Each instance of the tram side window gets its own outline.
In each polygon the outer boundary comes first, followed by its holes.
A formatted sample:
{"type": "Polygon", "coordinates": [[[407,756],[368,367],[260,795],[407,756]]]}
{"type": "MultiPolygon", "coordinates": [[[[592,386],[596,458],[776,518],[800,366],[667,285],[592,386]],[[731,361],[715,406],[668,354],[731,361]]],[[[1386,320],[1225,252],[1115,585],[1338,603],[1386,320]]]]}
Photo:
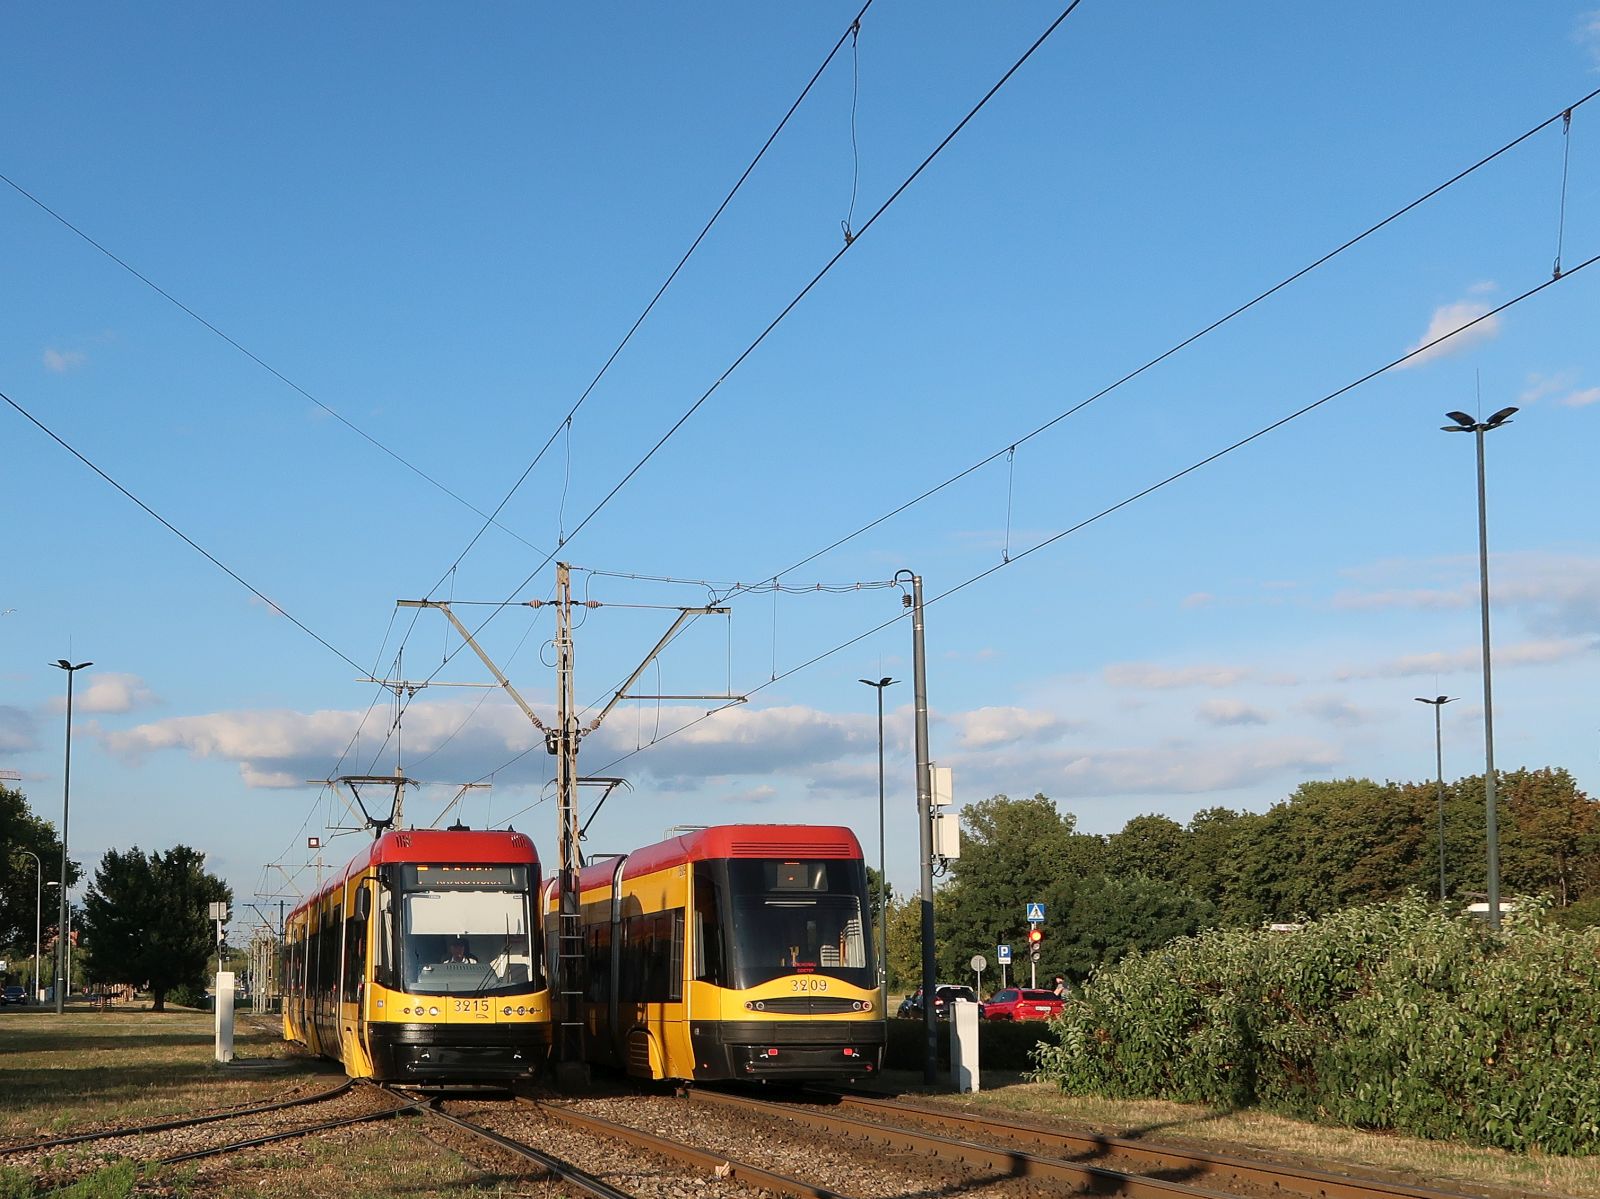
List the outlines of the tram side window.
{"type": "Polygon", "coordinates": [[[697,980],[719,985],[728,985],[724,966],[725,959],[723,929],[721,914],[721,889],[717,883],[713,868],[707,863],[696,863],[694,871],[694,900],[693,977],[697,980]]]}
{"type": "Polygon", "coordinates": [[[393,978],[392,949],[394,935],[393,914],[393,891],[387,879],[383,878],[377,888],[376,918],[377,924],[373,948],[374,967],[372,976],[378,985],[393,988],[397,986],[393,978]]]}
{"type": "Polygon", "coordinates": [[[588,926],[586,939],[587,959],[587,978],[585,992],[586,998],[595,1003],[606,999],[611,983],[611,927],[609,922],[598,922],[588,926]]]}
{"type": "Polygon", "coordinates": [[[308,998],[316,994],[319,960],[320,932],[315,911],[308,913],[306,919],[306,936],[303,952],[304,992],[308,998]]]}
{"type": "Polygon", "coordinates": [[[631,917],[625,922],[625,938],[622,954],[622,977],[619,988],[619,997],[627,1001],[648,1003],[677,1002],[682,999],[683,935],[683,911],[674,910],[631,917]]]}
{"type": "Polygon", "coordinates": [[[345,952],[343,976],[343,998],[345,1002],[354,1003],[360,1000],[361,981],[364,977],[366,962],[366,922],[352,916],[345,921],[345,952]]]}
{"type": "Polygon", "coordinates": [[[321,958],[319,962],[319,992],[331,1000],[336,992],[339,974],[340,924],[337,910],[330,908],[324,915],[321,939],[321,958]]]}

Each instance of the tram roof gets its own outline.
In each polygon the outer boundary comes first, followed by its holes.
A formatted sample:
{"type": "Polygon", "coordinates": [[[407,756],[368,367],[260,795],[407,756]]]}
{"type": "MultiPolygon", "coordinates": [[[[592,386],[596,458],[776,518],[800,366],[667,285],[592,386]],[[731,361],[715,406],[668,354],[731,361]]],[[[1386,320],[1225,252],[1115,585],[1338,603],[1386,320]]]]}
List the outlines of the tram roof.
{"type": "MultiPolygon", "coordinates": [[[[772,860],[823,859],[846,860],[861,859],[862,851],[855,835],[848,827],[785,824],[742,824],[711,827],[684,833],[628,854],[622,877],[630,878],[694,861],[721,859],[763,859],[772,860]]],[[[615,870],[615,860],[601,860],[582,870],[580,881],[582,887],[608,884],[615,870]]]]}
{"type": "Polygon", "coordinates": [[[323,883],[313,898],[319,897],[351,875],[380,864],[408,862],[478,864],[539,864],[538,852],[527,834],[505,829],[474,830],[458,829],[407,829],[386,831],[323,883]]]}

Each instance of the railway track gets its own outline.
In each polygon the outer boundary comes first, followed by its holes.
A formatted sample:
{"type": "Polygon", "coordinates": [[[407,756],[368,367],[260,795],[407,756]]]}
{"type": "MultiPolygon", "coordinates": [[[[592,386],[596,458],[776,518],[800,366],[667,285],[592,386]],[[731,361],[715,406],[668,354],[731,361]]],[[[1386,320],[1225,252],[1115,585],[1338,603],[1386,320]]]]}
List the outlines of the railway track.
{"type": "Polygon", "coordinates": [[[473,1107],[471,1103],[437,1095],[421,1110],[429,1117],[519,1159],[597,1199],[638,1199],[600,1176],[600,1172],[648,1178],[645,1190],[659,1190],[662,1183],[675,1194],[687,1183],[703,1196],[753,1199],[758,1190],[799,1199],[848,1199],[840,1194],[687,1143],[534,1098],[520,1097],[488,1110],[498,1128],[489,1126],[481,1109],[467,1116],[446,1107],[473,1107]],[[555,1128],[565,1131],[563,1157],[551,1152],[549,1145],[555,1128]],[[668,1165],[665,1171],[641,1162],[641,1152],[668,1165]],[[586,1158],[603,1163],[592,1170],[576,1164],[571,1158],[586,1158]],[[516,1125],[517,1136],[504,1129],[506,1124],[516,1125]]]}
{"type": "Polygon", "coordinates": [[[1309,1199],[1463,1199],[1460,1195],[1402,1184],[1312,1170],[1290,1165],[1161,1146],[1131,1139],[1076,1133],[850,1093],[808,1092],[791,1102],[773,1102],[736,1092],[690,1088],[683,1093],[690,1102],[793,1123],[832,1137],[955,1163],[991,1178],[1025,1179],[1084,1194],[1114,1194],[1132,1199],[1177,1199],[1181,1196],[1300,1196],[1309,1199]]]}

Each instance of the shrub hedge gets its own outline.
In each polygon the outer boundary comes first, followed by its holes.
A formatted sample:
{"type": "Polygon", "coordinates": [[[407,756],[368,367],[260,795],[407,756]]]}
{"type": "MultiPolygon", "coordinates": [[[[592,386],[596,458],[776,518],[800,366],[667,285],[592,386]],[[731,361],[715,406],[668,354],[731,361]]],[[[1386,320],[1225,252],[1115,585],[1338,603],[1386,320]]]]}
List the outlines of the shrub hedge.
{"type": "Polygon", "coordinates": [[[1600,1153],[1600,929],[1561,930],[1527,900],[1497,935],[1476,918],[1447,916],[1417,896],[1384,904],[1341,911],[1291,932],[1216,930],[1128,959],[1096,975],[1051,1027],[1052,1038],[1035,1052],[1037,1078],[1057,1082],[1064,1091],[1130,1098],[1157,1097],[1233,1108],[1256,1106],[1298,1117],[1511,1149],[1573,1154],[1600,1153]]]}

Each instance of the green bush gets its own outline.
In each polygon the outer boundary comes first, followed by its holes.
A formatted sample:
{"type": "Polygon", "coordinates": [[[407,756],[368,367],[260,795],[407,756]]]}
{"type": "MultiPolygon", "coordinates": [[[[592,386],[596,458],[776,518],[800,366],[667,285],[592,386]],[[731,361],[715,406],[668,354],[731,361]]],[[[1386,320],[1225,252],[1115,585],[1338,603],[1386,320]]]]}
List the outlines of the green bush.
{"type": "Polygon", "coordinates": [[[1450,918],[1417,896],[1386,904],[1337,912],[1296,932],[1216,931],[1181,940],[1098,973],[1051,1027],[1052,1040],[1036,1052],[1037,1077],[1057,1082],[1065,1091],[1124,1097],[1159,1097],[1231,1108],[1257,1106],[1289,1115],[1512,1149],[1584,1154],[1600,1152],[1600,1073],[1594,1069],[1600,1037],[1600,929],[1571,931],[1550,925],[1534,903],[1496,935],[1474,917],[1450,918]]]}
{"type": "Polygon", "coordinates": [[[196,984],[180,984],[171,989],[165,997],[168,1003],[186,1007],[205,1009],[209,1008],[209,999],[204,986],[196,984]]]}

